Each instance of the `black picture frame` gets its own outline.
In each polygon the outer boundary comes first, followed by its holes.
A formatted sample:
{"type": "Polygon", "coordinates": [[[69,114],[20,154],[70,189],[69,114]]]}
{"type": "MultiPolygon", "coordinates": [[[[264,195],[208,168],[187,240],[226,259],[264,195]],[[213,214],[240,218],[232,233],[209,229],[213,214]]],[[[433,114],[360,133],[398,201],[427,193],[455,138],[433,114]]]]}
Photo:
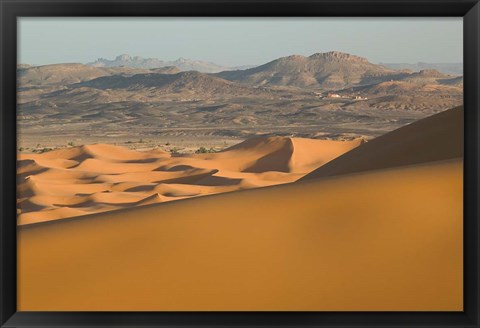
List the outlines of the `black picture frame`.
{"type": "Polygon", "coordinates": [[[0,126],[0,208],[2,216],[0,220],[0,262],[0,327],[206,327],[251,327],[270,326],[293,327],[406,327],[480,327],[479,294],[479,238],[478,209],[480,201],[478,192],[479,182],[480,73],[479,69],[480,53],[479,33],[480,29],[480,5],[477,0],[302,0],[281,0],[277,1],[263,0],[139,0],[86,1],[76,0],[0,0],[1,24],[1,82],[0,95],[1,103],[0,126]],[[16,312],[16,96],[17,18],[23,16],[189,16],[353,16],[414,17],[455,16],[464,18],[464,119],[465,123],[464,164],[464,312],[458,312],[16,312]]]}

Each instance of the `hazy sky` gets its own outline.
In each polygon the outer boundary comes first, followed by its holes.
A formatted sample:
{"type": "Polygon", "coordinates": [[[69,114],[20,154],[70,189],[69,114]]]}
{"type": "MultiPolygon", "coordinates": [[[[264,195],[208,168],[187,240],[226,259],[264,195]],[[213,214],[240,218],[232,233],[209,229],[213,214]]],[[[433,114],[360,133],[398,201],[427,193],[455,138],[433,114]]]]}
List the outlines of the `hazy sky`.
{"type": "Polygon", "coordinates": [[[73,62],[89,63],[100,57],[110,59],[122,53],[166,60],[174,60],[180,57],[208,61],[227,66],[261,64],[280,57],[295,54],[307,55],[334,50],[346,52],[368,58],[372,62],[462,62],[463,50],[462,18],[252,18],[48,18],[20,18],[18,22],[19,44],[19,63],[42,64],[73,62]]]}

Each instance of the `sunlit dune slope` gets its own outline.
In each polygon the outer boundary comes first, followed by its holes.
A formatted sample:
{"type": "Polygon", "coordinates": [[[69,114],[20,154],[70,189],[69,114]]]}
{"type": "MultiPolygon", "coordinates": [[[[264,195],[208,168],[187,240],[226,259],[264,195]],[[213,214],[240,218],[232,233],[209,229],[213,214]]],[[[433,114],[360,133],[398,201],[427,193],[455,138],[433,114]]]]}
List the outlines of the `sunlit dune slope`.
{"type": "Polygon", "coordinates": [[[28,225],[18,228],[18,311],[96,311],[254,310],[387,311],[459,311],[463,310],[462,259],[462,162],[461,158],[450,160],[373,171],[237,192],[127,209],[72,219],[28,225]]]}
{"type": "Polygon", "coordinates": [[[60,149],[40,154],[20,154],[17,163],[17,182],[18,224],[22,225],[108,211],[135,206],[177,200],[185,198],[292,182],[329,161],[361,144],[362,140],[344,141],[314,140],[298,138],[272,137],[260,137],[247,140],[219,153],[173,156],[161,150],[135,151],[114,145],[98,144],[60,149]]]}
{"type": "Polygon", "coordinates": [[[257,173],[272,171],[291,173],[306,173],[326,163],[363,143],[363,139],[357,139],[350,141],[339,141],[298,138],[274,137],[254,137],[218,153],[211,154],[197,155],[196,158],[208,159],[213,161],[213,163],[218,163],[218,167],[223,169],[242,172],[257,173]]]}
{"type": "Polygon", "coordinates": [[[463,107],[457,107],[423,119],[379,137],[339,157],[305,176],[301,180],[365,171],[412,164],[449,159],[463,156],[463,107]]]}

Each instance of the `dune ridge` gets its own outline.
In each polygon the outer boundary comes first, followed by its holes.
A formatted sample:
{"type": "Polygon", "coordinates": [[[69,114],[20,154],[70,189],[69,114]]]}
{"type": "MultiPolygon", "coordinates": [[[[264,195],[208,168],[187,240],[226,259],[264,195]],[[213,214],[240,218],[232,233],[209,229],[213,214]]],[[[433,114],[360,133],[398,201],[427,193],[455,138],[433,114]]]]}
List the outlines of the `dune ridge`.
{"type": "Polygon", "coordinates": [[[342,155],[308,174],[300,179],[300,181],[355,172],[359,172],[420,163],[463,157],[463,105],[455,108],[436,114],[413,123],[374,139],[367,143],[342,155]]]}
{"type": "Polygon", "coordinates": [[[153,203],[158,203],[205,195],[267,186],[295,181],[314,169],[362,143],[361,139],[349,141],[313,140],[298,138],[274,137],[259,137],[250,139],[217,153],[174,156],[161,150],[135,151],[118,146],[105,144],[86,145],[55,150],[40,154],[20,154],[17,163],[17,182],[18,224],[22,225],[114,210],[153,203]]]}

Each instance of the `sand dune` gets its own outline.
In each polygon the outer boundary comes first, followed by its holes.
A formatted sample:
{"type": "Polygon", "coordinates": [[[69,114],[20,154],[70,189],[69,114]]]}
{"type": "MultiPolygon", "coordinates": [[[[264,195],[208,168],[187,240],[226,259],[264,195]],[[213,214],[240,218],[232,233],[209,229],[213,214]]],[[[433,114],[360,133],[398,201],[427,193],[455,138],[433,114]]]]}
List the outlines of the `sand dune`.
{"type": "Polygon", "coordinates": [[[112,145],[104,144],[98,144],[94,145],[88,145],[84,146],[84,148],[88,154],[92,155],[93,157],[100,158],[122,162],[135,161],[139,161],[151,158],[157,159],[158,158],[169,157],[169,154],[161,150],[157,150],[145,152],[141,152],[130,150],[125,148],[112,145]]]}
{"type": "Polygon", "coordinates": [[[18,257],[18,311],[25,311],[282,311],[463,311],[463,211],[462,108],[456,108],[410,125],[365,144],[360,141],[339,142],[282,138],[263,138],[248,140],[220,153],[160,158],[148,153],[126,159],[138,172],[103,174],[91,169],[80,171],[82,160],[94,159],[106,167],[116,168],[122,157],[77,149],[62,150],[63,159],[79,161],[79,165],[72,167],[42,167],[36,159],[55,159],[35,155],[21,159],[19,166],[19,201],[18,257]],[[150,163],[161,164],[150,172],[150,163]],[[115,209],[119,211],[85,215],[115,209]],[[55,183],[55,177],[61,177],[62,183],[55,183]],[[299,179],[309,172],[308,179],[299,179]]]}
{"type": "Polygon", "coordinates": [[[459,311],[463,310],[462,259],[462,159],[444,161],[387,169],[250,190],[127,209],[119,211],[20,227],[18,238],[18,311],[96,311],[256,310],[389,311],[459,311]]]}
{"type": "Polygon", "coordinates": [[[26,224],[106,211],[141,205],[148,199],[148,203],[163,202],[218,193],[269,186],[330,176],[455,158],[463,156],[463,108],[459,107],[435,115],[399,129],[366,143],[359,139],[351,141],[338,141],[277,137],[261,137],[249,139],[218,153],[172,156],[160,150],[134,151],[118,146],[99,144],[61,149],[41,154],[21,154],[18,161],[18,225],[26,224]],[[66,203],[56,201],[59,196],[73,198],[66,203]],[[124,199],[125,193],[137,193],[129,200],[124,199]],[[112,200],[108,202],[96,202],[107,197],[112,200]],[[84,195],[91,196],[87,202],[83,200],[84,195]],[[176,185],[173,190],[166,185],[176,185]],[[40,203],[36,202],[39,197],[43,197],[40,203]]]}
{"type": "Polygon", "coordinates": [[[173,156],[161,150],[135,151],[114,145],[98,144],[54,150],[40,154],[20,154],[18,161],[18,224],[22,225],[83,215],[154,203],[158,203],[205,195],[267,186],[295,181],[314,169],[361,144],[362,140],[344,141],[313,140],[296,138],[274,137],[261,137],[250,139],[218,153],[173,156]]]}
{"type": "Polygon", "coordinates": [[[413,123],[379,137],[339,157],[305,176],[300,180],[309,180],[309,179],[377,169],[449,159],[463,156],[463,107],[456,107],[413,123]]]}
{"type": "Polygon", "coordinates": [[[34,160],[28,159],[25,159],[21,160],[17,160],[17,174],[32,173],[39,171],[45,170],[45,168],[37,164],[34,160]]]}
{"type": "Polygon", "coordinates": [[[249,139],[226,150],[218,153],[197,155],[198,158],[209,159],[222,163],[218,168],[243,172],[261,173],[262,172],[273,171],[295,173],[306,173],[317,167],[354,148],[364,142],[360,139],[342,142],[336,141],[299,138],[271,137],[259,137],[249,139]]]}

